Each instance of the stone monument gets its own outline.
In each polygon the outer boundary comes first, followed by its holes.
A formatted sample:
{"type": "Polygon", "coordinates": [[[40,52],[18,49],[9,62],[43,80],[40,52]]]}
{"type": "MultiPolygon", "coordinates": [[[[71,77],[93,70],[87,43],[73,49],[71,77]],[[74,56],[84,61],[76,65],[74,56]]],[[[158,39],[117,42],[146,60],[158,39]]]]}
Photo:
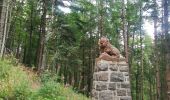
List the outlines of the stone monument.
{"type": "Polygon", "coordinates": [[[124,57],[120,57],[119,60],[120,61],[114,61],[100,60],[96,60],[96,62],[93,77],[92,97],[92,100],[131,100],[130,82],[129,77],[129,70],[128,65],[124,57]]]}

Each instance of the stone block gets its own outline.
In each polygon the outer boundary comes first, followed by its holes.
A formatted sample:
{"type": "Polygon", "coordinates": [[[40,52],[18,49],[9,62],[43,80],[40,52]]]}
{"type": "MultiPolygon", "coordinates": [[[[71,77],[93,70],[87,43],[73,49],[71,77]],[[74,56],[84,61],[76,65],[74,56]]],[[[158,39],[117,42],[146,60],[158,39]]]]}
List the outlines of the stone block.
{"type": "Polygon", "coordinates": [[[117,89],[117,96],[126,96],[126,89],[117,89]]]}
{"type": "Polygon", "coordinates": [[[121,88],[121,83],[117,83],[117,88],[121,88]]]}
{"type": "Polygon", "coordinates": [[[94,100],[98,100],[99,99],[98,96],[99,98],[99,93],[97,91],[93,90],[92,91],[92,96],[94,100]]]}
{"type": "Polygon", "coordinates": [[[117,95],[117,91],[113,91],[113,96],[116,97],[117,95]]]}
{"type": "Polygon", "coordinates": [[[116,90],[116,83],[109,83],[108,89],[111,90],[116,90]]]}
{"type": "Polygon", "coordinates": [[[126,82],[127,83],[121,83],[121,88],[130,88],[130,83],[126,82]]]}
{"type": "Polygon", "coordinates": [[[106,62],[99,62],[97,65],[98,72],[99,71],[107,71],[108,69],[109,64],[106,62]]]}
{"type": "Polygon", "coordinates": [[[117,71],[118,69],[118,68],[117,64],[111,64],[110,66],[110,70],[113,71],[117,71]]]}
{"type": "Polygon", "coordinates": [[[127,81],[129,82],[129,77],[127,77],[126,80],[127,81]]]}
{"type": "Polygon", "coordinates": [[[124,76],[129,76],[129,73],[128,72],[124,72],[124,76]]]}
{"type": "Polygon", "coordinates": [[[128,66],[119,66],[120,73],[121,72],[128,72],[129,70],[128,66]]]}
{"type": "Polygon", "coordinates": [[[120,97],[120,100],[132,100],[130,96],[126,96],[128,97],[120,97]]]}
{"type": "Polygon", "coordinates": [[[131,93],[130,89],[131,88],[127,89],[127,95],[130,96],[131,96],[131,93]]]}
{"type": "Polygon", "coordinates": [[[107,90],[107,83],[105,82],[98,82],[96,85],[96,90],[99,91],[103,90],[107,90]]]}
{"type": "Polygon", "coordinates": [[[120,66],[128,66],[128,64],[124,61],[119,61],[118,64],[120,66]]]}
{"type": "Polygon", "coordinates": [[[98,71],[97,64],[94,68],[94,72],[97,72],[98,71]]]}
{"type": "Polygon", "coordinates": [[[123,73],[116,72],[112,72],[110,76],[110,81],[113,82],[123,82],[124,80],[123,73]]]}
{"type": "Polygon", "coordinates": [[[100,99],[98,100],[113,100],[113,95],[112,91],[106,90],[108,91],[105,91],[99,92],[99,97],[100,99]]]}
{"type": "Polygon", "coordinates": [[[120,55],[119,61],[123,61],[126,62],[126,58],[121,56],[120,55]]]}
{"type": "Polygon", "coordinates": [[[97,76],[96,75],[97,73],[94,73],[93,76],[93,81],[96,81],[97,80],[97,76]]]}
{"type": "Polygon", "coordinates": [[[96,82],[94,81],[93,80],[92,89],[96,89],[96,82]]]}
{"type": "Polygon", "coordinates": [[[102,72],[97,74],[96,75],[97,81],[108,81],[108,77],[109,79],[108,74],[107,72],[102,72]]]}
{"type": "Polygon", "coordinates": [[[113,97],[113,100],[120,100],[119,97],[113,97]]]}

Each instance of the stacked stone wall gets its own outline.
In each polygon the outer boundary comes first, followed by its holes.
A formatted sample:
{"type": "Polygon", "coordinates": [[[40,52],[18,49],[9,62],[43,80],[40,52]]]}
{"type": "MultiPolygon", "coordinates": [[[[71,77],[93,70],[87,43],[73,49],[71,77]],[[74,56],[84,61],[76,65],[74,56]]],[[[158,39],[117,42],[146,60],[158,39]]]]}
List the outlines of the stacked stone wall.
{"type": "Polygon", "coordinates": [[[101,60],[96,62],[95,69],[95,71],[93,75],[92,100],[131,100],[130,84],[129,77],[129,70],[128,65],[125,60],[124,58],[121,58],[119,62],[114,61],[116,62],[101,60]]]}

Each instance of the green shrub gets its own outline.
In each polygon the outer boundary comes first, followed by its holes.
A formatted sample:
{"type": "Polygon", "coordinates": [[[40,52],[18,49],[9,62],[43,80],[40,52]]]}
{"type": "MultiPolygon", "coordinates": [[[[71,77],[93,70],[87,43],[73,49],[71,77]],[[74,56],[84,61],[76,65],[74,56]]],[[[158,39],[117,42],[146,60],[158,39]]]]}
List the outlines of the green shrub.
{"type": "MultiPolygon", "coordinates": [[[[4,61],[0,61],[0,100],[40,100],[89,100],[89,99],[81,94],[78,94],[73,91],[72,87],[66,87],[61,83],[57,82],[59,78],[55,75],[47,71],[41,75],[40,79],[41,79],[40,87],[38,88],[32,89],[31,85],[34,80],[33,78],[30,78],[28,74],[25,71],[24,72],[22,67],[16,66],[16,64],[14,64],[14,61],[10,62],[10,60],[2,60],[4,61]]],[[[37,77],[36,79],[38,79],[37,77]]]]}
{"type": "Polygon", "coordinates": [[[78,94],[73,91],[71,87],[70,88],[66,87],[63,87],[65,86],[59,83],[54,82],[56,81],[47,81],[49,82],[45,82],[41,88],[37,91],[31,94],[33,95],[28,99],[31,100],[91,100],[81,94],[78,94]]]}
{"type": "Polygon", "coordinates": [[[16,66],[15,67],[9,62],[11,61],[4,60],[2,61],[0,61],[0,98],[12,99],[23,100],[29,95],[30,91],[29,86],[30,88],[30,84],[28,80],[29,80],[26,74],[20,67],[16,66]]]}
{"type": "Polygon", "coordinates": [[[2,79],[8,78],[9,74],[10,66],[8,63],[10,62],[4,61],[0,61],[0,80],[4,80],[2,79]]]}
{"type": "Polygon", "coordinates": [[[62,88],[60,84],[53,81],[48,81],[50,82],[45,82],[37,92],[33,92],[36,93],[32,96],[32,100],[34,99],[35,100],[42,98],[40,99],[44,100],[66,100],[66,99],[63,94],[63,97],[61,93],[62,89],[62,88]]]}

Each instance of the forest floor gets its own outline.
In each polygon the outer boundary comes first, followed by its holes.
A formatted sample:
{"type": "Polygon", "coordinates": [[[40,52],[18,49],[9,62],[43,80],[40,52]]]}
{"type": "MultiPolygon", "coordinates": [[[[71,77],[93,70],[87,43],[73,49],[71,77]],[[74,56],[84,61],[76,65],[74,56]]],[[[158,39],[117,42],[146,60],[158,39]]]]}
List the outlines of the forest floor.
{"type": "Polygon", "coordinates": [[[28,78],[31,82],[31,88],[34,90],[39,89],[41,87],[40,80],[39,80],[37,72],[33,70],[33,69],[29,67],[21,66],[21,68],[23,71],[27,73],[28,77],[28,78]]]}
{"type": "Polygon", "coordinates": [[[37,72],[32,69],[34,68],[27,67],[22,64],[15,61],[16,60],[10,60],[6,59],[4,60],[0,60],[0,100],[4,100],[4,98],[6,98],[10,100],[90,100],[90,98],[86,97],[86,96],[75,91],[71,86],[69,87],[65,87],[63,83],[56,82],[53,78],[52,76],[48,77],[47,73],[42,74],[42,76],[40,76],[37,72]]]}

